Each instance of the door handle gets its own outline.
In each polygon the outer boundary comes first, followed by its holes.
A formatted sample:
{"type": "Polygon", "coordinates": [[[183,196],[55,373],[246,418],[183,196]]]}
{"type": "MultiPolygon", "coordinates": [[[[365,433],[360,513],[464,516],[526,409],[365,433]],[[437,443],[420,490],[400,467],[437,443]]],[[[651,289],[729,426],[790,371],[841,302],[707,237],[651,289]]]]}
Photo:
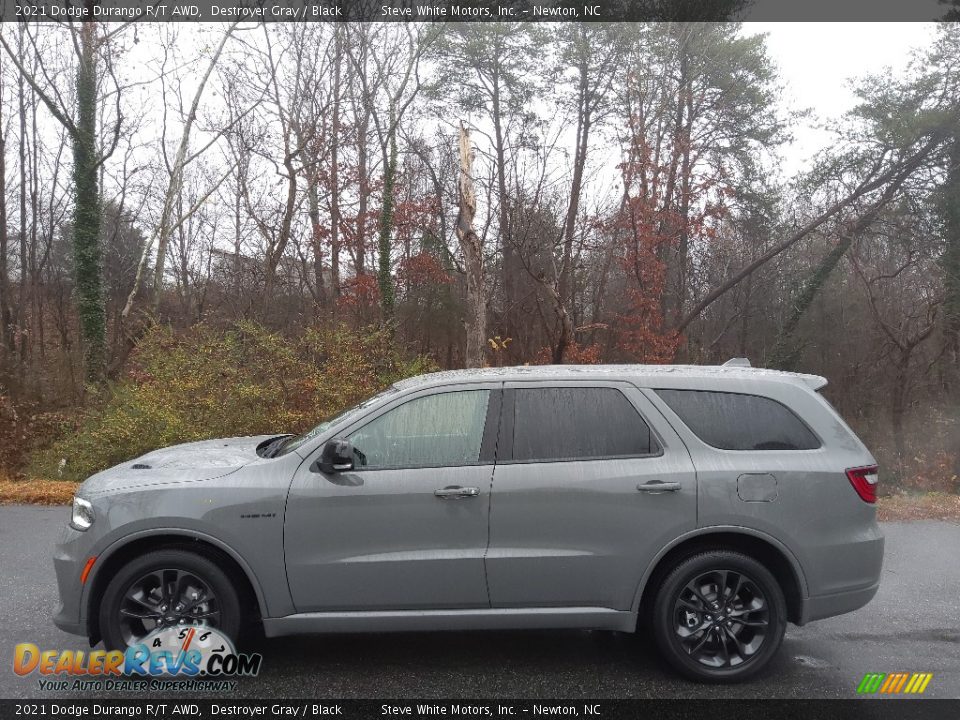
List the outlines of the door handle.
{"type": "Polygon", "coordinates": [[[434,495],[442,499],[460,499],[464,498],[477,497],[480,492],[479,488],[473,487],[448,486],[444,488],[435,490],[434,495]]]}
{"type": "Polygon", "coordinates": [[[681,486],[680,482],[665,482],[657,480],[653,480],[646,483],[637,485],[637,490],[641,492],[656,494],[667,492],[675,492],[680,490],[681,486]]]}

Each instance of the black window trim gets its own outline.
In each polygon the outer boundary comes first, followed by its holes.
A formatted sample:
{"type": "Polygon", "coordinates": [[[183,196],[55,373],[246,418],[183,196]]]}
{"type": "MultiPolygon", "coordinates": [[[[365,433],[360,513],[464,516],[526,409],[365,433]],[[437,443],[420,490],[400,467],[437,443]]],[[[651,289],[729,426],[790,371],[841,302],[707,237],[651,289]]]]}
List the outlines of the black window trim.
{"type": "Polygon", "coordinates": [[[617,383],[594,383],[579,381],[570,383],[556,382],[535,383],[527,381],[521,386],[508,387],[503,389],[501,432],[502,453],[498,453],[497,464],[509,465],[542,464],[607,461],[631,459],[647,459],[661,457],[665,454],[663,441],[653,425],[617,383]],[[568,389],[566,388],[611,389],[617,390],[646,425],[650,434],[651,442],[655,442],[658,448],[657,452],[634,454],[565,458],[517,460],[513,458],[513,448],[515,425],[516,391],[531,389],[568,389]]]}
{"type": "Polygon", "coordinates": [[[317,458],[309,465],[312,471],[319,472],[318,459],[326,442],[337,437],[348,438],[370,423],[408,403],[422,398],[456,392],[487,391],[489,395],[478,461],[470,463],[447,464],[400,465],[372,467],[355,467],[350,473],[427,469],[443,469],[464,467],[491,466],[496,463],[496,449],[500,426],[499,417],[503,393],[502,384],[481,386],[466,384],[462,386],[442,386],[400,397],[371,416],[365,416],[346,428],[345,432],[331,437],[317,448],[317,458]],[[498,422],[491,422],[496,417],[498,422]]]}
{"type": "Polygon", "coordinates": [[[802,453],[822,452],[827,446],[822,437],[796,412],[785,403],[773,397],[761,394],[704,388],[669,387],[651,387],[649,388],[656,397],[677,420],[694,438],[705,446],[718,452],[731,453],[773,453],[777,452],[802,453]],[[706,392],[718,394],[736,395],[759,398],[771,401],[781,406],[801,424],[815,438],[818,443],[817,447],[801,449],[734,449],[718,447],[708,442],[692,429],[664,398],[659,394],[659,390],[685,392],[706,392]]]}

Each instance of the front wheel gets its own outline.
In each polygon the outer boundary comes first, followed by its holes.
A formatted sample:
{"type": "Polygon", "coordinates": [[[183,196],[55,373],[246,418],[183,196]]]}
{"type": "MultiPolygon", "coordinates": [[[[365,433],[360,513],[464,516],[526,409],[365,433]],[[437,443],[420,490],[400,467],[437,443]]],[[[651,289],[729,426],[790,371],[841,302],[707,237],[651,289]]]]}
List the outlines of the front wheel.
{"type": "Polygon", "coordinates": [[[179,626],[207,626],[216,628],[232,640],[236,640],[241,623],[241,613],[238,595],[228,576],[210,560],[194,553],[175,549],[165,549],[139,556],[121,568],[107,586],[100,605],[99,624],[105,647],[122,650],[143,640],[148,634],[161,629],[179,626]]]}
{"type": "Polygon", "coordinates": [[[782,591],[773,575],[759,562],[741,553],[717,550],[705,552],[684,560],[668,575],[659,588],[653,608],[653,630],[658,647],[668,661],[683,674],[694,680],[713,682],[735,682],[745,680],[763,668],[781,645],[786,625],[786,607],[782,591]]]}

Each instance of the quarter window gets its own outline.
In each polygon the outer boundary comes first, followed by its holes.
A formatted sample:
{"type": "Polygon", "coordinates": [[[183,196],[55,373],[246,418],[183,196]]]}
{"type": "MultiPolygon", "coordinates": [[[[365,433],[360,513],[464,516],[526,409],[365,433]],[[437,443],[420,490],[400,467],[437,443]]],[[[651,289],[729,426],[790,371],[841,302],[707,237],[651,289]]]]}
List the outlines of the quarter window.
{"type": "Polygon", "coordinates": [[[655,391],[692,431],[704,442],[716,448],[730,450],[804,450],[820,448],[820,442],[807,426],[786,406],[772,399],[755,395],[712,391],[661,389],[655,391]]]}
{"type": "Polygon", "coordinates": [[[659,448],[651,435],[650,429],[623,393],[614,388],[594,388],[573,387],[565,388],[515,389],[513,456],[514,461],[580,460],[640,456],[658,452],[659,448]]]}
{"type": "Polygon", "coordinates": [[[436,394],[413,399],[385,413],[349,436],[355,450],[355,465],[359,468],[380,468],[460,466],[478,462],[490,390],[470,390],[436,394]]]}

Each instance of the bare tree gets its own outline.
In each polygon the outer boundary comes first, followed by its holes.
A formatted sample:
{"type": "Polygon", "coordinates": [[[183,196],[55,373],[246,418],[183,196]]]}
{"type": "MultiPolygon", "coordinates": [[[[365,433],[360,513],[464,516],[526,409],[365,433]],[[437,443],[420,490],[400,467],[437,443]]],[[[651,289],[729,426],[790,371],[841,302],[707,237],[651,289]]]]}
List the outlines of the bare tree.
{"type": "MultiPolygon", "coordinates": [[[[175,218],[174,211],[178,203],[183,186],[185,168],[217,141],[229,128],[221,128],[204,146],[193,153],[189,151],[192,132],[205,89],[227,43],[240,23],[232,23],[226,30],[211,55],[183,122],[183,126],[176,154],[172,163],[167,165],[168,179],[159,222],[144,248],[132,289],[122,313],[122,319],[127,318],[132,309],[155,241],[157,245],[156,256],[154,265],[153,294],[154,312],[158,308],[163,281],[167,247],[172,232],[188,219],[190,213],[175,218]]],[[[219,183],[226,179],[225,174],[219,183]]]]}
{"type": "Polygon", "coordinates": [[[481,367],[483,363],[483,354],[486,343],[486,299],[483,245],[473,226],[476,210],[476,197],[473,181],[473,150],[468,129],[461,122],[459,137],[459,148],[460,170],[458,182],[459,212],[456,224],[456,233],[464,259],[467,282],[467,308],[465,316],[466,344],[464,359],[465,367],[481,367]]]}

